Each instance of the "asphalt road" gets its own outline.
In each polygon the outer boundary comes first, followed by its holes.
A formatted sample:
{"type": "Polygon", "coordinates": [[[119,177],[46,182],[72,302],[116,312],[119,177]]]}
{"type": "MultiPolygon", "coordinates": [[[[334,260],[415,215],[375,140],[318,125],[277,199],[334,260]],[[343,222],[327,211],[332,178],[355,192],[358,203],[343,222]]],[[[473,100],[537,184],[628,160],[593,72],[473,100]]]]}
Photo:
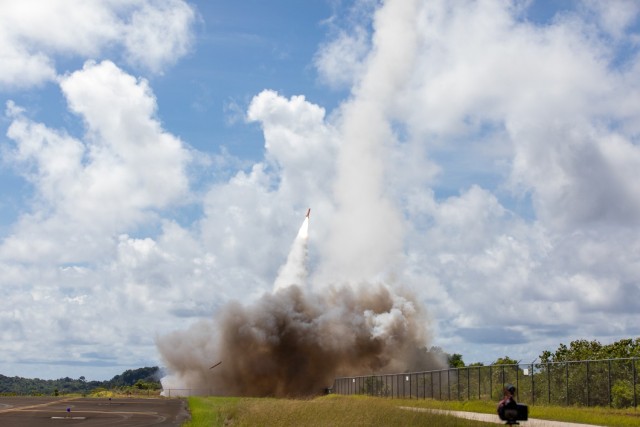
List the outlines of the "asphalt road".
{"type": "Polygon", "coordinates": [[[74,398],[70,399],[50,397],[0,397],[0,426],[5,427],[74,426],[92,427],[97,426],[132,427],[153,426],[178,427],[189,418],[186,401],[182,399],[142,398],[120,398],[116,399],[100,398],[74,398]]]}

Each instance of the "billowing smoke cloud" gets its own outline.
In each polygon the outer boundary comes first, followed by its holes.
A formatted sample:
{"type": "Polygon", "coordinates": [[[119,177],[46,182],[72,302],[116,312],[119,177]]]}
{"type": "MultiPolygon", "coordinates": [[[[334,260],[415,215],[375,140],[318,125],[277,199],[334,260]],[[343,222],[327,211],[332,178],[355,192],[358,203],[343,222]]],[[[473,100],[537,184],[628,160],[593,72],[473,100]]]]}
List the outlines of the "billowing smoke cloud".
{"type": "Polygon", "coordinates": [[[383,285],[356,289],[347,286],[329,289],[325,294],[306,292],[295,284],[272,294],[266,294],[254,304],[245,306],[237,302],[227,305],[213,322],[203,321],[185,332],[176,332],[159,340],[158,345],[172,375],[163,379],[164,389],[188,388],[198,392],[234,395],[293,396],[317,394],[332,384],[335,377],[340,375],[402,370],[406,368],[418,342],[422,340],[424,332],[420,310],[410,299],[399,296],[383,285]],[[210,369],[217,361],[223,361],[220,366],[210,369]]]}
{"type": "Polygon", "coordinates": [[[158,347],[171,375],[163,379],[164,388],[187,388],[220,394],[243,395],[295,396],[318,393],[339,375],[402,371],[416,366],[417,350],[427,345],[428,334],[425,312],[408,293],[401,291],[391,278],[401,263],[404,223],[385,185],[389,147],[395,141],[386,105],[410,71],[416,43],[412,31],[396,31],[410,24],[416,12],[416,2],[389,2],[378,15],[377,32],[367,70],[354,90],[352,98],[341,107],[339,125],[342,142],[336,168],[337,174],[334,186],[335,213],[332,218],[329,235],[318,243],[322,258],[309,285],[306,264],[309,217],[305,219],[274,284],[274,290],[248,306],[234,301],[223,309],[210,321],[202,321],[185,332],[176,332],[158,340],[158,347]],[[223,362],[220,366],[210,368],[219,360],[223,362]]]}
{"type": "Polygon", "coordinates": [[[309,217],[304,221],[275,283],[273,293],[264,294],[256,303],[245,306],[238,302],[229,303],[212,321],[202,321],[185,332],[179,331],[159,339],[157,345],[172,375],[163,378],[164,389],[188,389],[194,393],[270,396],[295,396],[316,394],[331,384],[335,376],[400,371],[416,364],[416,350],[425,345],[426,334],[424,313],[412,298],[398,293],[383,283],[335,286],[329,286],[322,292],[313,292],[300,283],[307,277],[306,262],[309,217]],[[222,366],[213,366],[220,360],[222,366]]]}

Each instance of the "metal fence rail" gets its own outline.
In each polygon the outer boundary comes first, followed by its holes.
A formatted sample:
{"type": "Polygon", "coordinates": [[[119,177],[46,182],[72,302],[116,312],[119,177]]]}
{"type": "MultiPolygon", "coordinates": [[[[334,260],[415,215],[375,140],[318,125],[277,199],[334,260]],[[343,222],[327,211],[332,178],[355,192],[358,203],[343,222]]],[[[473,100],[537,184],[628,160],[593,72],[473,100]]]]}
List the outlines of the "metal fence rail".
{"type": "Polygon", "coordinates": [[[613,359],[505,365],[476,366],[419,372],[346,377],[336,378],[332,389],[335,394],[362,394],[393,398],[456,400],[471,400],[476,399],[493,400],[501,398],[504,385],[508,383],[515,384],[517,391],[516,400],[533,405],[539,404],[623,407],[638,407],[638,358],[613,359]]]}

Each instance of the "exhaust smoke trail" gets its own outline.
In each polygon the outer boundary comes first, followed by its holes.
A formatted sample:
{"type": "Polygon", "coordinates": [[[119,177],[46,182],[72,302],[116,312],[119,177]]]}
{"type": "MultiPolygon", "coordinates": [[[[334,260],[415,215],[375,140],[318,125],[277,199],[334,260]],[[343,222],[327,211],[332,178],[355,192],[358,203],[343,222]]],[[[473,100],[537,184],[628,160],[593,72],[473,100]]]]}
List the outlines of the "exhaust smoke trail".
{"type": "Polygon", "coordinates": [[[305,284],[307,275],[306,266],[307,250],[308,232],[310,216],[310,209],[309,209],[294,241],[291,248],[286,262],[280,269],[274,284],[274,292],[294,284],[301,286],[305,284]]]}

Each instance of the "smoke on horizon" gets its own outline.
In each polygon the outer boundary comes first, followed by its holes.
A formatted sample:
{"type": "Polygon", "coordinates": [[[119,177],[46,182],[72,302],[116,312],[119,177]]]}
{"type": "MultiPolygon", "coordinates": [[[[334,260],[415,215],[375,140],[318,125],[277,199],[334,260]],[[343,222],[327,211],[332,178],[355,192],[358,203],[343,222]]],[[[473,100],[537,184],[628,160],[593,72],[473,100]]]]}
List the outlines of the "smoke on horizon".
{"type": "Polygon", "coordinates": [[[158,347],[171,374],[163,379],[164,389],[196,389],[224,395],[277,396],[302,396],[319,394],[323,388],[331,386],[335,376],[404,371],[415,363],[416,349],[425,345],[425,323],[419,306],[408,297],[395,294],[390,287],[380,284],[329,288],[322,294],[306,291],[296,285],[291,285],[272,294],[266,293],[257,302],[245,306],[236,301],[229,304],[212,320],[202,321],[186,331],[177,331],[158,340],[158,347]],[[223,361],[220,366],[210,369],[217,361],[223,361]]]}
{"type": "MultiPolygon", "coordinates": [[[[306,396],[320,393],[323,388],[331,386],[336,376],[403,371],[419,363],[420,354],[417,350],[426,346],[427,332],[423,309],[408,295],[401,295],[391,287],[381,283],[373,284],[330,286],[319,292],[312,291],[303,283],[307,275],[306,264],[309,218],[306,217],[292,245],[287,261],[280,270],[272,293],[266,293],[254,303],[247,305],[232,300],[211,320],[203,320],[186,331],[178,331],[158,339],[157,345],[170,374],[161,381],[165,389],[192,389],[225,395],[276,396],[306,396]],[[211,369],[220,360],[222,364],[211,369]]],[[[422,369],[440,367],[433,358],[428,365],[422,364],[422,369]]],[[[422,353],[424,363],[427,354],[422,353]]]]}

